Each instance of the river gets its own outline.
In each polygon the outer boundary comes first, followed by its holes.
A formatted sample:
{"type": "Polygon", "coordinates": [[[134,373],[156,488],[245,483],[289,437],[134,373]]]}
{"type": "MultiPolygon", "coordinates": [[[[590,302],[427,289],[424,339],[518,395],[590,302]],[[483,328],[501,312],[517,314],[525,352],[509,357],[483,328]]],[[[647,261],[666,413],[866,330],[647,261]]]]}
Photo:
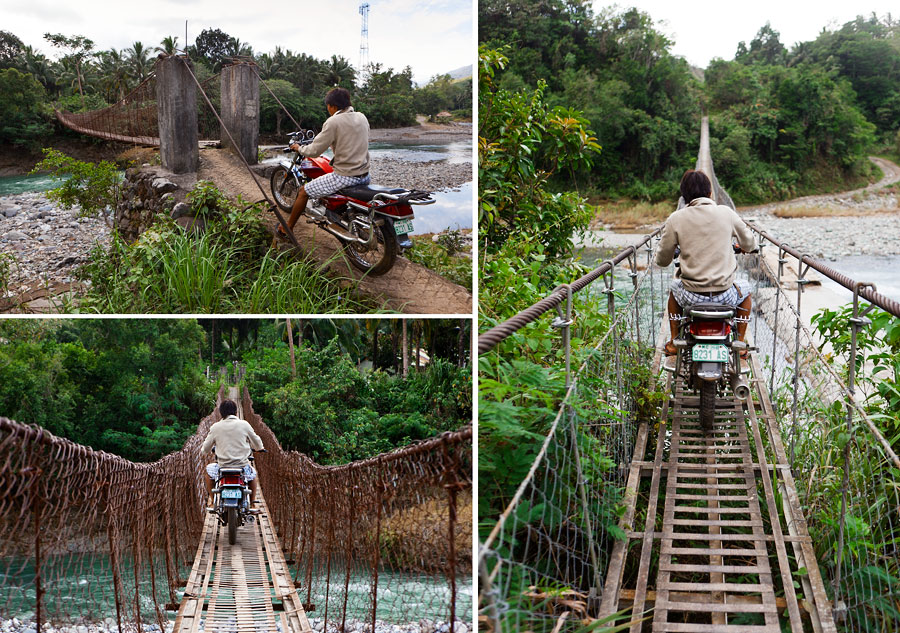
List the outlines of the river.
{"type": "MultiPolygon", "coordinates": [[[[62,612],[62,620],[84,616],[97,621],[116,616],[111,573],[106,556],[96,556],[92,562],[79,555],[54,556],[44,571],[43,588],[45,592],[43,606],[45,616],[56,622],[55,612],[62,612]]],[[[388,622],[402,623],[424,619],[446,622],[449,618],[450,587],[445,578],[383,569],[379,573],[379,585],[376,619],[388,622]]],[[[8,575],[0,576],[0,604],[6,605],[8,616],[27,621],[34,618],[35,590],[33,561],[0,562],[0,569],[5,569],[8,575]]],[[[371,575],[352,571],[348,585],[347,618],[365,620],[371,617],[371,575]]],[[[336,567],[331,570],[332,585],[329,592],[328,609],[329,619],[342,616],[345,572],[336,567]]],[[[472,581],[470,575],[461,574],[457,582],[457,619],[469,622],[472,609],[472,581]]],[[[325,611],[325,578],[314,578],[311,601],[317,608],[308,617],[322,618],[325,611]]],[[[153,587],[146,572],[139,583],[142,611],[147,621],[152,621],[153,601],[149,598],[153,587]]],[[[133,588],[133,577],[129,563],[123,560],[122,576],[129,588],[133,588]]],[[[162,584],[157,589],[159,603],[168,602],[162,584]]],[[[156,572],[159,579],[165,579],[165,569],[161,561],[156,572]]],[[[301,597],[306,603],[306,589],[299,589],[301,597]]],[[[177,599],[181,599],[184,590],[178,590],[177,599]]],[[[170,619],[174,619],[174,612],[169,612],[170,619]]]]}

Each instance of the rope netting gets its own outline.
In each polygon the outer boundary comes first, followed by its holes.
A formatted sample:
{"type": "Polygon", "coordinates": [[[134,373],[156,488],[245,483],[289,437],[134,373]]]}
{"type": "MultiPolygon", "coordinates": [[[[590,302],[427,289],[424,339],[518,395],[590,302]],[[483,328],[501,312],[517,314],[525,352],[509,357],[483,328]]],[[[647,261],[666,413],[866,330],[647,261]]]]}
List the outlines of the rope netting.
{"type": "MultiPolygon", "coordinates": [[[[201,443],[220,416],[217,410],[203,420],[181,450],[150,464],[139,464],[53,436],[44,430],[0,417],[0,619],[16,618],[40,630],[43,623],[78,625],[102,622],[123,632],[156,625],[163,631],[172,620],[192,565],[206,516],[201,443]]],[[[324,618],[323,631],[354,621],[367,628],[373,621],[393,623],[471,621],[471,428],[448,434],[364,461],[336,467],[321,467],[299,453],[282,451],[271,431],[254,412],[245,391],[244,412],[269,449],[256,460],[262,490],[311,618],[324,618]]]]}
{"type": "Polygon", "coordinates": [[[655,253],[648,238],[644,253],[632,250],[628,268],[603,265],[607,271],[583,291],[606,293],[610,326],[593,348],[576,355],[583,358],[530,470],[479,549],[479,607],[484,626],[493,631],[560,630],[560,616],[567,611],[573,625],[597,610],[612,547],[620,531],[617,525],[624,500],[622,495],[639,421],[653,417],[656,408],[649,396],[656,388],[654,350],[661,327],[670,272],[649,265],[655,253]],[[620,293],[616,284],[625,284],[620,293]]]}
{"type": "MultiPolygon", "coordinates": [[[[160,145],[158,115],[157,80],[155,72],[118,102],[102,109],[78,113],[56,110],[57,119],[65,126],[75,131],[103,139],[156,147],[160,145]]],[[[218,118],[205,99],[197,99],[198,140],[211,142],[220,140],[222,133],[218,118]]],[[[221,111],[221,74],[217,73],[201,81],[201,90],[209,99],[216,111],[221,111]]]]}
{"type": "Polygon", "coordinates": [[[364,460],[341,466],[320,466],[301,453],[282,450],[274,434],[253,411],[246,388],[243,394],[244,415],[263,440],[268,452],[257,456],[260,481],[287,556],[304,603],[316,606],[310,617],[320,618],[344,631],[350,625],[430,621],[432,627],[451,621],[472,622],[472,492],[471,427],[364,460]]]}

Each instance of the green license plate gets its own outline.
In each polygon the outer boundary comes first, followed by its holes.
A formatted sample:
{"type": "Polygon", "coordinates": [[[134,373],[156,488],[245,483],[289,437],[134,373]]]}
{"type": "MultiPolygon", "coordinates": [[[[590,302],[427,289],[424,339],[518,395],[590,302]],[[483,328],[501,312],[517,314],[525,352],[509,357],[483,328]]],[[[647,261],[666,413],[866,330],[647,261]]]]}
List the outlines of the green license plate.
{"type": "Polygon", "coordinates": [[[697,362],[727,362],[729,355],[728,350],[724,345],[704,344],[695,344],[692,349],[692,361],[697,362]]]}
{"type": "Polygon", "coordinates": [[[394,222],[394,227],[395,233],[399,235],[412,233],[413,229],[413,224],[412,220],[399,220],[394,222]]]}
{"type": "Polygon", "coordinates": [[[242,498],[243,491],[238,488],[224,488],[221,494],[223,499],[234,498],[238,499],[242,498]]]}

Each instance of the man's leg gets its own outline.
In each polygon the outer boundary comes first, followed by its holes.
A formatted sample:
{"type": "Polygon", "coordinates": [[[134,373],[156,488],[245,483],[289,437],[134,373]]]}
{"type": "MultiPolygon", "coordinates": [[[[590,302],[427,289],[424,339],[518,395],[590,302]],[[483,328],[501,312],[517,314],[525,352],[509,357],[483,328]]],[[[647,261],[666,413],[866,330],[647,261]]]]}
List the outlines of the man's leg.
{"type": "Polygon", "coordinates": [[[680,321],[671,317],[674,315],[679,318],[682,314],[682,308],[677,302],[672,291],[670,290],[667,306],[667,313],[669,318],[670,332],[671,337],[669,342],[666,343],[666,354],[673,355],[677,353],[676,349],[673,342],[679,333],[680,321]]]}
{"type": "Polygon", "coordinates": [[[740,318],[737,322],[736,327],[739,341],[745,341],[745,335],[749,320],[752,304],[752,295],[748,294],[737,307],[736,316],[740,318]]]}
{"type": "Polygon", "coordinates": [[[206,472],[204,481],[206,486],[207,496],[207,502],[209,506],[213,506],[212,491],[214,483],[211,477],[206,472]]]}
{"type": "Polygon", "coordinates": [[[292,206],[291,213],[287,221],[288,227],[292,230],[300,216],[305,211],[309,198],[308,194],[306,192],[305,186],[302,186],[299,191],[296,200],[292,206]]]}

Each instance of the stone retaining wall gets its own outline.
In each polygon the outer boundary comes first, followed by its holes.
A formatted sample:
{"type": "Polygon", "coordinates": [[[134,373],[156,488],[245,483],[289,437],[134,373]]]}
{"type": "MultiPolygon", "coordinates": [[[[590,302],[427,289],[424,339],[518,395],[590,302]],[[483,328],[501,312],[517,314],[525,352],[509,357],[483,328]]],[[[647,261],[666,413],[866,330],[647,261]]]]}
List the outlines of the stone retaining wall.
{"type": "Polygon", "coordinates": [[[132,242],[147,228],[152,224],[156,215],[162,213],[177,216],[187,205],[181,205],[177,210],[175,206],[184,201],[187,194],[193,187],[196,181],[196,174],[175,174],[162,167],[145,165],[138,168],[129,168],[125,173],[125,180],[123,184],[122,197],[116,210],[120,234],[127,241],[132,242]]]}

